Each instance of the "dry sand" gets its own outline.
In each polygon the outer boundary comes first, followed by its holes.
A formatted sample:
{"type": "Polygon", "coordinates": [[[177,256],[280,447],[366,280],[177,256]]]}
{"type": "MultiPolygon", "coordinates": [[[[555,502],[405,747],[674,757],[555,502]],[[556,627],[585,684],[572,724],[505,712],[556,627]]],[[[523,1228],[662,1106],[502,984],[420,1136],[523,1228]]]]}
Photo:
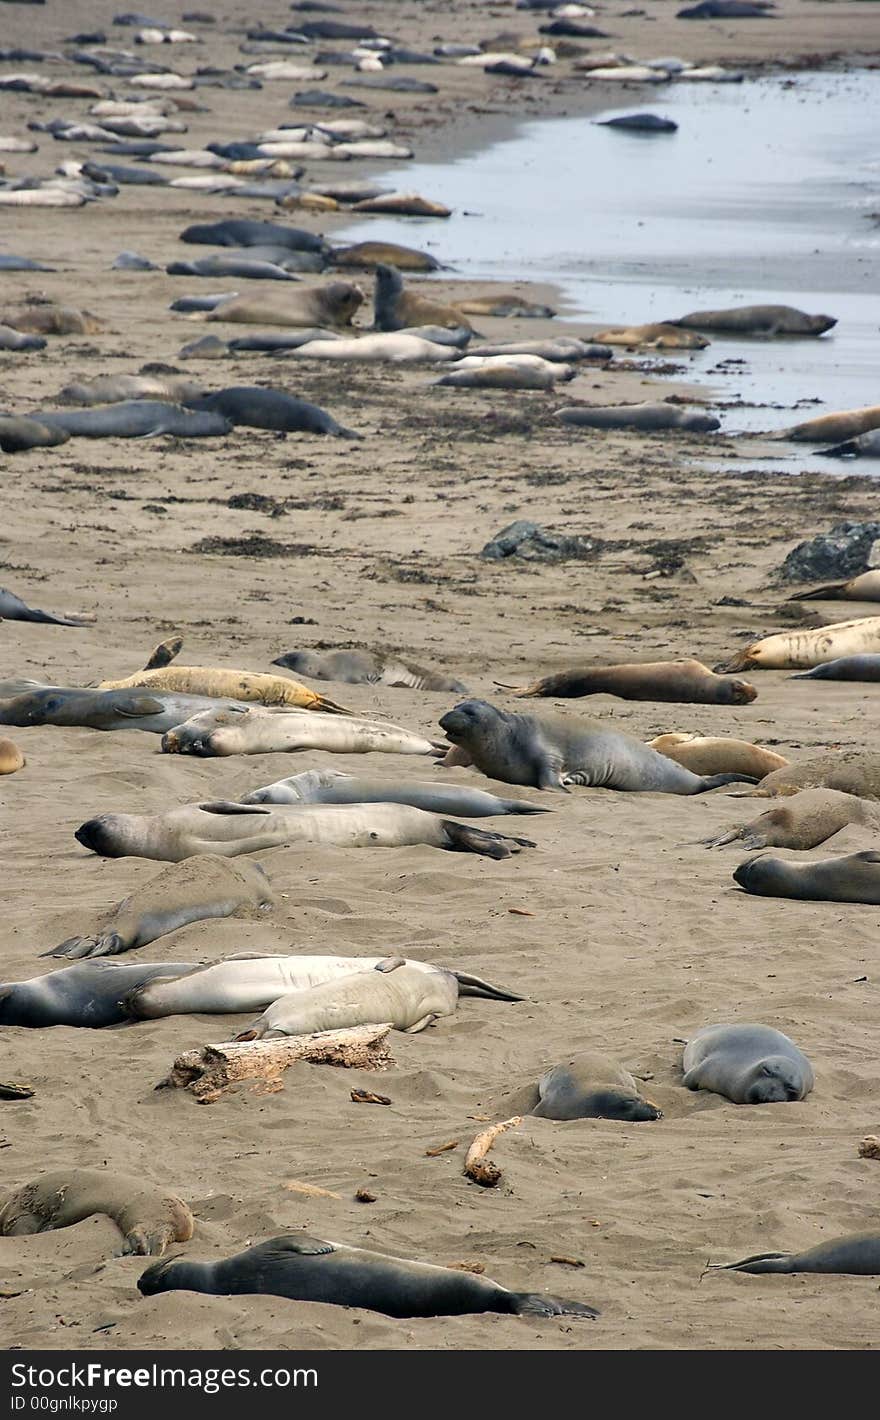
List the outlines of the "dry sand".
{"type": "MultiPolygon", "coordinates": [[[[694,840],[754,816],[756,805],[720,793],[697,799],[582,791],[550,799],[555,814],[518,821],[539,847],[505,863],[417,848],[373,852],[277,850],[264,856],[280,899],[271,917],[195,924],[141,951],[147,960],[209,960],[240,951],[403,952],[493,977],[530,998],[517,1006],[465,999],[456,1016],[415,1037],[393,1036],[395,1069],[378,1077],[296,1066],[278,1094],[232,1093],[210,1107],[154,1088],[180,1050],[231,1035],[243,1018],[176,1018],[102,1031],[4,1029],[0,1078],[30,1081],[34,1099],[3,1105],[0,1182],[11,1187],[68,1164],[136,1171],[190,1199],[198,1222],[191,1254],[215,1259],[287,1229],[311,1232],[439,1263],[474,1261],[507,1286],[566,1294],[602,1308],[596,1324],[479,1317],[409,1321],[264,1297],[210,1298],[178,1292],[142,1301],[135,1286],[143,1260],[114,1258],[117,1230],[102,1217],[44,1236],[1,1240],[4,1344],[36,1348],[811,1348],[877,1346],[876,1279],[699,1276],[706,1260],[791,1248],[876,1226],[877,1164],[856,1158],[857,1140],[878,1128],[876,908],[758,900],[732,888],[736,849],[709,853],[694,840]],[[644,1076],[665,1117],[658,1125],[530,1120],[497,1144],[502,1185],[485,1192],[462,1179],[463,1147],[513,1088],[578,1049],[602,1049],[644,1076]],[[680,1088],[680,1040],[707,1021],[754,1018],[788,1031],[814,1061],[816,1092],[799,1105],[747,1108],[680,1088]],[[355,1084],[391,1095],[390,1109],[350,1103],[355,1084]],[[284,1188],[296,1179],[341,1195],[314,1200],[284,1188]],[[454,1138],[462,1147],[429,1159],[425,1150],[454,1138]],[[373,1205],[353,1201],[361,1184],[378,1195],[373,1205]]],[[[132,672],[161,634],[184,632],[186,660],[265,668],[280,651],[315,644],[390,644],[507,704],[493,681],[520,682],[568,663],[696,655],[711,665],[748,640],[786,624],[771,574],[791,545],[838,520],[874,515],[876,485],[868,479],[704,473],[691,458],[705,440],[576,433],[551,421],[554,397],[427,390],[425,372],[298,368],[254,359],[179,367],[211,384],[279,381],[366,434],[361,445],[243,430],[220,442],[77,442],[5,460],[1,580],[35,605],[95,611],[95,627],[78,630],[5,622],[1,673],[83,684],[132,672]],[[596,560],[552,566],[479,561],[480,546],[516,516],[608,541],[596,560]],[[208,556],[193,549],[208,534],[293,545],[286,556],[208,556]],[[248,492],[278,500],[273,512],[228,505],[248,492]]],[[[213,761],[161,757],[150,734],[37,729],[11,732],[29,757],[25,771],[2,781],[6,897],[2,974],[15,981],[46,969],[38,956],[158,871],[150,861],[100,861],[72,839],[79,822],[101,811],[149,812],[204,797],[231,796],[313,765],[415,779],[432,772],[419,759],[276,755],[213,761]]],[[[37,290],[97,312],[109,325],[103,336],[52,340],[45,354],[0,357],[0,402],[15,410],[45,406],[69,379],[167,362],[200,328],[166,312],[172,296],[214,283],[108,271],[121,248],[137,248],[163,265],[183,252],[175,236],[187,222],[228,214],[275,218],[271,205],[133,188],[74,213],[4,213],[3,246],[53,260],[58,274],[2,277],[4,302],[37,290]]],[[[825,745],[863,746],[873,688],[754,673],[760,698],[743,709],[623,704],[607,697],[568,706],[647,737],[677,729],[752,738],[797,758],[825,745]]],[[[875,5],[787,3],[777,21],[703,24],[674,21],[675,4],[653,0],[633,16],[600,10],[614,46],[636,54],[787,62],[876,51],[875,5]]],[[[550,80],[519,86],[450,68],[408,71],[442,84],[438,100],[363,94],[424,152],[458,151],[522,114],[583,112],[599,100],[563,64],[550,80]]],[[[351,9],[411,45],[537,27],[509,5],[364,3],[351,9]]],[[[256,93],[201,90],[186,143],[243,134],[290,119],[285,83],[256,93]]],[[[118,1],[3,7],[4,43],[53,48],[62,36],[110,22],[118,1]]],[[[429,732],[451,696],[334,686],[337,699],[429,732]]],[[[224,4],[198,51],[168,50],[169,64],[239,63],[240,13],[224,4]]],[[[645,377],[585,373],[567,392],[608,401],[646,394],[645,377]]],[[[42,112],[85,114],[86,102],[3,95],[4,133],[42,112]]],[[[7,157],[9,172],[44,171],[81,150],[42,137],[36,158],[7,157]]],[[[532,322],[483,321],[487,335],[535,333],[532,322]]],[[[839,620],[859,610],[806,605],[796,615],[839,620]]],[[[261,5],[264,23],[288,22],[285,4],[261,5]]],[[[188,0],[161,0],[162,17],[178,19],[188,0]]],[[[333,221],[290,218],[332,234],[333,221]]]]}

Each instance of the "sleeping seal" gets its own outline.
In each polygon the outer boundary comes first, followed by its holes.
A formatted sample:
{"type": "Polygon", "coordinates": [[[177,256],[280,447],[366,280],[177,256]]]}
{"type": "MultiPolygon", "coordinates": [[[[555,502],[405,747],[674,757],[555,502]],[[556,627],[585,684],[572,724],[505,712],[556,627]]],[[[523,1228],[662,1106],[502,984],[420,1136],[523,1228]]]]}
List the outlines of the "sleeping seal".
{"type": "Polygon", "coordinates": [[[844,581],[820,586],[807,591],[791,594],[787,600],[836,599],[863,601],[880,601],[880,570],[871,570],[844,581]]]}
{"type": "Polygon", "coordinates": [[[466,693],[466,688],[457,680],[432,669],[426,669],[391,653],[354,649],[322,652],[314,650],[291,651],[278,656],[271,663],[312,678],[341,681],[353,684],[381,684],[396,688],[466,693]]]}
{"type": "Polygon", "coordinates": [[[409,804],[429,812],[468,817],[539,813],[547,811],[543,806],[520,800],[502,799],[478,789],[427,781],[394,781],[386,779],[365,779],[330,769],[309,771],[284,779],[241,796],[243,804],[321,803],[326,804],[373,803],[377,802],[409,804]]]}
{"type": "Polygon", "coordinates": [[[211,697],[162,692],[130,690],[100,690],[46,687],[37,689],[0,701],[0,724],[23,727],[35,725],[77,726],[106,731],[136,729],[164,735],[182,722],[209,709],[215,712],[221,707],[230,712],[236,709],[245,713],[250,707],[243,702],[219,701],[211,697]]]}
{"type": "Polygon", "coordinates": [[[130,964],[98,959],[56,969],[40,977],[0,986],[0,1025],[40,1028],[61,1025],[96,1028],[119,1024],[128,1018],[120,1002],[127,991],[157,976],[179,976],[192,970],[192,963],[130,964]]]}
{"type": "Polygon", "coordinates": [[[15,743],[7,738],[0,738],[0,775],[8,775],[19,771],[26,763],[25,756],[15,743]]]}
{"type": "Polygon", "coordinates": [[[67,442],[70,436],[63,430],[50,427],[33,418],[22,416],[0,416],[0,451],[7,453],[17,453],[40,447],[51,447],[67,442]]]}
{"type": "Polygon", "coordinates": [[[719,847],[734,843],[753,849],[779,847],[797,850],[808,850],[820,844],[850,824],[867,825],[872,831],[880,831],[880,810],[877,805],[847,793],[821,788],[805,790],[784,798],[781,803],[747,824],[704,840],[706,847],[719,847]]]}
{"type": "Polygon", "coordinates": [[[245,908],[263,909],[272,906],[273,898],[267,874],[259,864],[248,861],[238,864],[218,856],[204,855],[164,869],[109,912],[95,929],[88,933],[71,936],[44,955],[74,959],[110,956],[138,948],[195,921],[229,916],[245,908]]]}
{"type": "Polygon", "coordinates": [[[304,1233],[273,1238],[216,1264],[180,1259],[153,1264],[138,1280],[138,1288],[146,1297],[175,1288],[215,1295],[266,1294],[343,1306],[360,1307],[396,1317],[452,1315],[487,1312],[543,1317],[568,1315],[593,1318],[599,1314],[588,1305],[547,1295],[512,1292],[489,1279],[469,1272],[432,1265],[321,1240],[304,1233]]]}
{"type": "Polygon", "coordinates": [[[745,1023],[703,1027],[688,1043],[683,1054],[683,1085],[692,1090],[703,1089],[723,1095],[735,1103],[756,1104],[801,1100],[813,1089],[814,1075],[809,1061],[789,1038],[773,1028],[758,1024],[745,1023]]]}
{"type": "Polygon", "coordinates": [[[72,437],[101,438],[140,438],[161,435],[171,435],[180,438],[216,437],[228,434],[233,426],[218,413],[195,411],[172,403],[150,400],[125,400],[117,403],[89,407],[35,412],[34,419],[52,429],[62,429],[72,437]]]}
{"type": "Polygon", "coordinates": [[[630,1073],[606,1057],[594,1052],[584,1052],[565,1063],[554,1066],[533,1085],[510,1101],[508,1107],[515,1113],[530,1113],[534,1116],[557,1120],[600,1118],[629,1122],[654,1121],[662,1118],[662,1112],[640,1095],[635,1081],[630,1073]]]}
{"type": "Polygon", "coordinates": [[[814,629],[796,630],[771,635],[756,642],[734,655],[730,661],[715,668],[718,672],[729,673],[752,669],[806,669],[854,654],[880,652],[880,615],[820,626],[814,629]]]}
{"type": "Polygon", "coordinates": [[[216,713],[206,710],[174,726],[163,736],[162,748],[165,753],[186,753],[206,757],[273,752],[294,752],[306,749],[321,749],[338,753],[365,753],[374,752],[431,755],[442,753],[446,747],[389,722],[368,720],[353,716],[318,715],[308,711],[268,712],[261,707],[246,707],[244,711],[218,709],[216,713]]]}
{"type": "Polygon", "coordinates": [[[58,614],[30,607],[14,593],[4,588],[0,588],[0,620],[11,620],[67,626],[83,626],[95,620],[94,615],[58,614]]]}
{"type": "Polygon", "coordinates": [[[826,1241],[800,1253],[761,1253],[730,1264],[709,1264],[709,1270],[733,1270],[753,1274],[780,1273],[784,1274],[815,1273],[875,1276],[880,1275],[880,1233],[864,1233],[826,1241]]]}
{"type": "Polygon", "coordinates": [[[449,765],[473,764],[489,778],[546,789],[580,785],[638,792],[664,792],[691,796],[743,778],[740,774],[697,775],[633,737],[611,729],[601,723],[558,716],[539,716],[507,713],[483,701],[466,700],[442,717],[439,723],[454,747],[441,763],[449,765]]]}
{"type": "Polygon", "coordinates": [[[758,745],[732,738],[699,736],[673,732],[658,736],[649,742],[652,748],[698,774],[713,774],[722,772],[741,773],[759,780],[777,769],[786,767],[789,761],[782,756],[758,745]]]}
{"type": "Polygon", "coordinates": [[[880,755],[871,751],[841,750],[824,753],[808,760],[795,763],[767,774],[754,792],[754,797],[773,797],[779,795],[792,795],[805,788],[828,788],[863,799],[880,799],[880,755]]]}
{"type": "Polygon", "coordinates": [[[194,1220],[188,1205],[174,1194],[146,1183],[142,1179],[105,1171],[73,1168],[47,1174],[17,1190],[6,1202],[0,1213],[0,1236],[22,1236],[71,1226],[95,1214],[105,1214],[115,1222],[123,1236],[122,1255],[162,1255],[169,1243],[189,1241],[193,1236],[194,1220]]]}
{"type": "Polygon", "coordinates": [[[294,844],[348,847],[395,847],[424,844],[449,850],[473,852],[500,860],[535,844],[529,840],[482,830],[409,806],[391,803],[270,807],[221,801],[188,805],[152,816],[105,813],[82,824],[74,836],[86,848],[108,858],[135,856],[174,862],[206,852],[230,856],[294,844]]]}
{"type": "Polygon", "coordinates": [[[687,410],[678,406],[661,402],[646,402],[635,404],[604,407],[587,405],[566,407],[555,412],[555,417],[565,423],[590,428],[635,429],[644,432],[656,432],[668,430],[680,430],[703,433],[714,432],[720,428],[720,421],[712,415],[687,410]]]}
{"type": "Polygon", "coordinates": [[[880,904],[880,853],[870,850],[836,858],[800,863],[790,862],[768,856],[753,858],[740,865],[733,874],[734,880],[747,891],[753,894],[804,900],[880,904]]]}
{"type": "Polygon", "coordinates": [[[236,1040],[272,1039],[371,1024],[387,1023],[401,1032],[418,1033],[440,1017],[455,1013],[458,1000],[458,982],[452,974],[440,968],[425,969],[424,964],[409,964],[398,958],[387,958],[371,969],[348,973],[335,980],[293,991],[275,1000],[249,1028],[235,1036],[236,1040]]]}
{"type": "Polygon", "coordinates": [[[698,330],[707,330],[724,334],[774,336],[779,335],[798,335],[819,336],[836,326],[837,320],[826,315],[809,315],[786,305],[756,305],[735,308],[692,312],[666,323],[698,330]]]}
{"type": "Polygon", "coordinates": [[[880,681],[880,653],[868,653],[866,654],[841,657],[814,667],[808,671],[796,673],[789,679],[821,679],[864,682],[869,683],[880,681]]]}
{"type": "Polygon", "coordinates": [[[573,698],[602,693],[614,695],[624,699],[667,702],[736,705],[751,703],[757,695],[755,688],[745,681],[724,679],[696,660],[686,660],[604,666],[585,667],[550,675],[514,691],[516,696],[573,698]]]}
{"type": "Polygon", "coordinates": [[[327,411],[307,401],[296,398],[282,390],[252,386],[231,387],[209,394],[186,399],[189,408],[219,415],[232,426],[244,426],[281,432],[304,432],[350,439],[361,439],[361,435],[340,425],[327,411]]]}

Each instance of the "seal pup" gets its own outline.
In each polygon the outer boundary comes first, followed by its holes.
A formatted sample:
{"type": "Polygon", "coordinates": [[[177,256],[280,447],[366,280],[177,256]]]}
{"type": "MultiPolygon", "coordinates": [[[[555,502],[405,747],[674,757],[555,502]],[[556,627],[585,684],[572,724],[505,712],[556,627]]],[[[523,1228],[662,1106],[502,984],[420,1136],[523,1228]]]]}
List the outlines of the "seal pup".
{"type": "Polygon", "coordinates": [[[160,377],[139,375],[98,376],[93,379],[72,383],[62,388],[57,397],[60,402],[86,406],[92,406],[132,400],[154,399],[176,403],[185,403],[202,394],[203,390],[200,384],[186,377],[169,375],[160,377]]]}
{"type": "Polygon", "coordinates": [[[880,430],[875,429],[866,432],[833,447],[818,451],[821,456],[828,457],[859,457],[876,458],[880,457],[880,430]]]}
{"type": "Polygon", "coordinates": [[[663,792],[691,796],[743,778],[736,773],[700,777],[631,736],[610,729],[602,723],[557,716],[540,716],[507,713],[483,701],[468,699],[443,716],[439,723],[454,747],[441,763],[448,765],[473,765],[490,778],[542,789],[566,789],[569,784],[637,792],[663,792]]]}
{"type": "Polygon", "coordinates": [[[314,650],[290,651],[275,658],[271,663],[312,678],[358,684],[381,684],[396,688],[466,693],[466,688],[457,680],[433,669],[425,668],[403,659],[391,652],[372,651],[355,648],[321,652],[314,650]]]}
{"type": "Polygon", "coordinates": [[[136,949],[195,921],[228,917],[248,907],[257,910],[271,907],[274,899],[265,869],[260,864],[247,861],[238,864],[214,855],[203,855],[167,867],[108,912],[92,932],[71,936],[43,955],[76,959],[110,956],[136,949]]]}
{"type": "Polygon", "coordinates": [[[742,773],[759,780],[776,769],[786,767],[789,761],[782,756],[755,744],[731,738],[702,737],[690,734],[666,733],[648,742],[654,749],[699,774],[712,774],[721,772],[742,773]]]}
{"type": "Polygon", "coordinates": [[[7,453],[19,453],[33,448],[55,446],[67,442],[70,436],[64,430],[51,428],[35,419],[24,416],[0,416],[0,451],[7,453]]]}
{"type": "Polygon", "coordinates": [[[403,279],[395,266],[380,263],[375,269],[374,303],[374,329],[383,332],[398,331],[410,326],[433,324],[443,327],[472,329],[471,324],[461,309],[426,298],[405,289],[403,279]]]}
{"type": "Polygon", "coordinates": [[[752,669],[808,669],[839,658],[863,653],[880,654],[880,616],[829,624],[815,629],[799,630],[774,634],[753,643],[732,657],[728,663],[716,667],[716,672],[729,673],[752,669]]]}
{"type": "Polygon", "coordinates": [[[758,1024],[743,1023],[708,1026],[701,1029],[686,1045],[683,1057],[683,1084],[690,1090],[704,1089],[723,1095],[737,1104],[758,1104],[802,1100],[813,1089],[814,1077],[810,1062],[787,1036],[771,1027],[758,1024]]]}
{"type": "Polygon", "coordinates": [[[698,330],[707,330],[726,334],[771,336],[784,335],[821,336],[837,324],[837,319],[823,314],[810,315],[785,305],[756,305],[735,308],[692,312],[666,323],[698,330]]]}
{"type": "Polygon", "coordinates": [[[754,1255],[729,1264],[709,1264],[709,1270],[731,1270],[753,1274],[780,1273],[784,1274],[811,1273],[875,1276],[880,1275],[880,1233],[864,1233],[826,1241],[799,1253],[766,1253],[754,1255]]]}
{"type": "Polygon", "coordinates": [[[197,412],[171,402],[137,399],[86,408],[36,411],[34,417],[50,428],[60,428],[72,437],[101,438],[142,438],[169,434],[178,438],[218,437],[229,433],[232,427],[226,419],[215,413],[197,412]]]}
{"type": "Polygon", "coordinates": [[[627,327],[615,327],[595,334],[595,340],[600,343],[622,346],[639,346],[651,349],[704,349],[710,345],[709,339],[697,333],[673,324],[657,323],[650,323],[639,326],[627,327]]]}
{"type": "Polygon", "coordinates": [[[86,1169],[66,1169],[44,1175],[14,1192],[0,1211],[0,1236],[20,1236],[68,1227],[98,1213],[111,1218],[123,1235],[121,1255],[162,1255],[169,1243],[189,1241],[193,1237],[194,1219],[188,1205],[175,1194],[124,1174],[86,1169]]]}
{"type": "Polygon", "coordinates": [[[809,679],[821,679],[851,681],[870,683],[880,680],[880,653],[847,656],[823,663],[807,671],[797,673],[789,678],[794,680],[809,679]]]}
{"type": "Polygon", "coordinates": [[[233,426],[244,426],[283,432],[303,432],[354,440],[364,436],[340,425],[325,409],[277,389],[254,386],[237,386],[210,393],[187,398],[185,402],[189,408],[218,413],[233,426]]]}
{"type": "Polygon", "coordinates": [[[239,702],[255,702],[264,707],[294,707],[330,713],[348,714],[346,710],[309,688],[285,677],[226,668],[154,664],[124,679],[100,682],[98,690],[115,690],[143,688],[153,691],[166,691],[206,698],[227,698],[239,702]]]}
{"type": "Polygon", "coordinates": [[[78,962],[28,980],[0,985],[0,1025],[40,1028],[62,1025],[86,1028],[98,1028],[119,1024],[128,1018],[120,1003],[126,992],[156,976],[168,977],[182,975],[192,970],[192,963],[132,964],[114,962],[103,958],[78,962]]]}
{"type": "Polygon", "coordinates": [[[410,781],[396,782],[385,779],[364,779],[331,769],[309,771],[280,780],[241,796],[241,803],[322,803],[326,804],[375,803],[404,803],[430,812],[467,817],[544,813],[545,807],[525,801],[506,799],[466,786],[450,785],[428,781],[410,781]]]}
{"type": "Polygon", "coordinates": [[[0,775],[8,775],[16,772],[25,766],[25,756],[14,742],[6,738],[0,738],[0,775]]]}
{"type": "MultiPolygon", "coordinates": [[[[228,1014],[264,1010],[283,997],[386,966],[391,959],[387,957],[293,956],[252,956],[244,954],[193,968],[182,977],[158,976],[127,992],[121,1004],[129,1016],[138,1019],[152,1019],[181,1014],[228,1014]]],[[[521,996],[467,973],[450,971],[458,984],[458,994],[511,1002],[522,1000],[521,996]]],[[[397,959],[414,972],[430,973],[447,970],[426,962],[397,959]]]]}
{"type": "Polygon", "coordinates": [[[447,747],[389,722],[373,721],[353,716],[333,718],[304,711],[267,712],[261,707],[246,709],[244,713],[234,711],[204,712],[178,724],[163,736],[162,752],[193,754],[204,757],[258,753],[293,752],[305,749],[321,749],[337,753],[391,753],[435,755],[447,747]]]}
{"type": "Polygon", "coordinates": [[[815,599],[869,601],[880,601],[880,570],[871,570],[841,582],[825,584],[807,591],[791,594],[787,600],[806,600],[815,599]]]}
{"type": "Polygon", "coordinates": [[[630,1122],[655,1121],[662,1118],[662,1111],[641,1096],[631,1074],[609,1058],[594,1052],[583,1052],[565,1063],[554,1066],[535,1083],[516,1095],[508,1107],[515,1113],[529,1113],[538,1117],[564,1121],[588,1118],[601,1118],[630,1122]]]}
{"type": "Polygon", "coordinates": [[[438,967],[429,971],[409,965],[399,958],[386,958],[372,969],[347,974],[334,981],[291,992],[277,999],[246,1029],[234,1038],[239,1041],[270,1039],[352,1027],[373,1023],[389,1023],[394,1029],[407,1033],[419,1033],[437,1019],[455,1012],[458,1000],[458,982],[452,974],[438,967]]]}
{"type": "Polygon", "coordinates": [[[697,660],[686,660],[585,667],[550,675],[512,692],[518,697],[543,697],[576,698],[600,693],[611,694],[623,699],[682,703],[739,705],[751,703],[758,696],[755,688],[743,680],[729,680],[717,675],[697,660]]]}
{"type": "Polygon", "coordinates": [[[751,859],[740,865],[733,874],[734,880],[750,894],[805,900],[880,904],[880,852],[870,850],[837,858],[801,863],[794,863],[766,856],[751,859]]]}
{"type": "Polygon", "coordinates": [[[819,845],[850,824],[865,825],[880,831],[880,809],[874,804],[847,793],[828,789],[808,789],[785,798],[781,804],[767,811],[751,822],[701,841],[708,847],[721,847],[732,843],[741,844],[750,849],[765,849],[771,847],[807,850],[819,845]]]}
{"type": "Polygon", "coordinates": [[[236,295],[223,300],[205,313],[205,320],[256,325],[301,326],[350,326],[353,317],[364,300],[364,293],[359,287],[351,283],[337,281],[306,289],[298,289],[294,292],[283,291],[272,298],[261,295],[236,295]]]}
{"type": "Polygon", "coordinates": [[[11,620],[67,626],[82,626],[94,622],[95,618],[93,614],[57,614],[28,606],[22,599],[6,588],[0,588],[0,620],[11,620]]]}
{"type": "Polygon", "coordinates": [[[486,1312],[535,1317],[572,1316],[595,1318],[599,1312],[585,1304],[545,1294],[516,1293],[473,1273],[432,1265],[318,1239],[305,1233],[274,1238],[217,1263],[180,1259],[153,1264],[138,1280],[139,1290],[146,1296],[177,1289],[216,1295],[267,1294],[334,1305],[360,1307],[395,1317],[455,1315],[486,1312]]]}
{"type": "Polygon", "coordinates": [[[773,797],[779,795],[792,795],[804,788],[827,788],[864,799],[880,799],[880,755],[872,751],[842,750],[816,756],[808,760],[800,761],[766,775],[753,792],[755,797],[773,797]]]}
{"type": "Polygon", "coordinates": [[[646,402],[637,404],[604,407],[598,406],[571,406],[555,411],[554,417],[566,423],[589,428],[636,429],[642,432],[657,432],[675,429],[690,432],[707,433],[716,431],[721,427],[718,419],[711,415],[685,409],[668,403],[658,402],[646,402]]]}
{"type": "Polygon", "coordinates": [[[506,858],[526,847],[536,847],[533,841],[478,829],[411,806],[388,802],[342,805],[266,806],[217,801],[187,805],[150,816],[106,813],[83,823],[73,835],[86,848],[108,858],[135,856],[174,862],[208,852],[229,856],[296,844],[348,847],[398,847],[422,844],[448,850],[473,852],[496,859],[506,858]]]}
{"type": "Polygon", "coordinates": [[[181,722],[209,708],[214,712],[221,706],[230,713],[236,706],[243,713],[249,708],[244,702],[218,701],[211,697],[158,692],[110,691],[45,687],[27,691],[5,700],[0,699],[0,724],[23,727],[37,725],[75,726],[107,731],[135,729],[163,735],[181,722]]]}
{"type": "Polygon", "coordinates": [[[880,428],[880,405],[826,414],[801,423],[778,433],[776,437],[791,441],[821,443],[840,440],[848,440],[880,428]]]}

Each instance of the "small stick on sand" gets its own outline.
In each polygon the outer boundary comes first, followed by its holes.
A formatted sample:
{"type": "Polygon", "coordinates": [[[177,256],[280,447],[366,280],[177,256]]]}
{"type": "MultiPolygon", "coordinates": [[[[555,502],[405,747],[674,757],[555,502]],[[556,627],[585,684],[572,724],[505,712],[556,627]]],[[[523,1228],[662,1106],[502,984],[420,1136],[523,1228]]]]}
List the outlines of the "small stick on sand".
{"type": "Polygon", "coordinates": [[[457,1138],[440,1145],[428,1149],[424,1152],[427,1157],[436,1157],[457,1147],[460,1141],[457,1138]]]}
{"type": "Polygon", "coordinates": [[[522,1122],[522,1116],[515,1116],[507,1120],[493,1125],[476,1136],[468,1150],[464,1168],[465,1175],[484,1187],[496,1187],[502,1176],[501,1171],[486,1155],[499,1135],[511,1128],[519,1126],[522,1122]]]}
{"type": "Polygon", "coordinates": [[[390,1024],[360,1026],[306,1035],[243,1043],[232,1042],[205,1046],[183,1053],[173,1063],[170,1074],[155,1087],[186,1088],[202,1103],[213,1103],[231,1084],[248,1079],[265,1082],[275,1081],[291,1065],[300,1060],[365,1070],[381,1070],[394,1063],[387,1042],[390,1024]]]}

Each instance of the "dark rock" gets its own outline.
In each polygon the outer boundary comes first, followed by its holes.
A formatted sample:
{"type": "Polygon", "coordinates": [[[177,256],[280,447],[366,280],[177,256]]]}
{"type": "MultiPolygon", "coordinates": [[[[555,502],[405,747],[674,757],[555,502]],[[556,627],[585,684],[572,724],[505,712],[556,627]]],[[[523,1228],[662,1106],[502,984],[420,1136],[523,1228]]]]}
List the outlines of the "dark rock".
{"type": "Polygon", "coordinates": [[[787,555],[778,573],[779,580],[789,582],[818,582],[833,579],[846,579],[868,570],[872,544],[880,535],[880,522],[845,522],[834,526],[828,534],[821,534],[798,545],[787,555]]]}
{"type": "Polygon", "coordinates": [[[555,561],[593,558],[606,545],[602,539],[566,535],[552,532],[528,520],[517,520],[509,525],[485,545],[481,552],[481,557],[493,560],[501,560],[512,557],[535,561],[555,561]]]}

